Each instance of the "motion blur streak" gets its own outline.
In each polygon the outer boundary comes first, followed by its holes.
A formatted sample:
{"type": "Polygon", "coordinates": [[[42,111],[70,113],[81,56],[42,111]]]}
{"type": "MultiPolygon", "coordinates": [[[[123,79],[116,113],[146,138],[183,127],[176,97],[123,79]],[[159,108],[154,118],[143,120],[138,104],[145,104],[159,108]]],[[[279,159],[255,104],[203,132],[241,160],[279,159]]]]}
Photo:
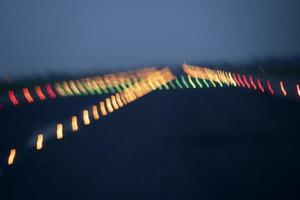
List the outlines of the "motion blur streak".
{"type": "Polygon", "coordinates": [[[280,81],[280,87],[283,95],[286,96],[287,96],[287,93],[285,88],[284,85],[283,81],[280,81]]]}
{"type": "Polygon", "coordinates": [[[274,94],[274,92],[271,85],[270,81],[267,81],[267,86],[269,91],[273,96],[274,94]]]}
{"type": "Polygon", "coordinates": [[[36,86],[35,89],[36,92],[38,96],[41,101],[44,101],[46,98],[42,91],[40,86],[36,86]]]}
{"type": "Polygon", "coordinates": [[[10,152],[8,159],[8,165],[12,165],[14,162],[16,154],[16,149],[11,149],[10,152]]]}
{"type": "Polygon", "coordinates": [[[298,83],[296,87],[297,89],[297,93],[300,98],[300,87],[298,83]]]}
{"type": "Polygon", "coordinates": [[[78,131],[78,123],[77,116],[72,116],[71,119],[71,123],[72,131],[74,132],[78,131]]]}
{"type": "Polygon", "coordinates": [[[260,92],[264,92],[264,89],[261,83],[260,79],[257,78],[257,83],[259,87],[259,89],[262,91],[260,92]]]}
{"type": "Polygon", "coordinates": [[[43,134],[38,134],[37,138],[36,147],[37,150],[41,150],[43,147],[43,134]]]}
{"type": "Polygon", "coordinates": [[[63,138],[63,124],[59,123],[61,124],[57,124],[56,133],[57,139],[60,140],[63,138]]]}
{"type": "Polygon", "coordinates": [[[99,115],[97,106],[95,105],[93,105],[92,108],[93,119],[96,120],[98,120],[99,119],[99,115]]]}
{"type": "Polygon", "coordinates": [[[14,106],[16,106],[20,103],[19,102],[16,97],[14,93],[15,92],[11,90],[11,91],[8,92],[9,96],[10,99],[14,106]]]}
{"type": "Polygon", "coordinates": [[[23,94],[28,103],[33,103],[34,100],[33,100],[32,96],[31,96],[28,88],[23,88],[22,92],[23,90],[23,94]]]}
{"type": "Polygon", "coordinates": [[[119,107],[117,103],[116,98],[113,94],[111,97],[111,99],[112,105],[115,110],[119,109],[119,107]]]}
{"type": "Polygon", "coordinates": [[[119,106],[119,107],[123,107],[123,104],[121,98],[120,99],[120,94],[118,93],[116,93],[116,100],[119,106]]]}
{"type": "Polygon", "coordinates": [[[105,104],[102,100],[100,103],[100,108],[101,114],[102,116],[106,116],[107,114],[106,107],[105,109],[105,104]]]}
{"type": "Polygon", "coordinates": [[[248,89],[251,89],[251,87],[246,78],[246,75],[244,73],[243,78],[243,79],[248,89]]]}
{"type": "Polygon", "coordinates": [[[249,77],[251,85],[253,86],[254,90],[257,90],[257,88],[253,80],[251,74],[249,77]]]}
{"type": "Polygon", "coordinates": [[[56,95],[52,89],[50,84],[47,84],[46,86],[46,90],[48,94],[50,97],[51,98],[56,98],[56,95]]]}
{"type": "Polygon", "coordinates": [[[106,105],[108,109],[108,110],[110,113],[114,111],[114,110],[111,104],[110,98],[106,98],[106,105]]]}
{"type": "Polygon", "coordinates": [[[84,125],[89,125],[90,123],[89,114],[88,110],[83,110],[83,119],[84,125]]]}

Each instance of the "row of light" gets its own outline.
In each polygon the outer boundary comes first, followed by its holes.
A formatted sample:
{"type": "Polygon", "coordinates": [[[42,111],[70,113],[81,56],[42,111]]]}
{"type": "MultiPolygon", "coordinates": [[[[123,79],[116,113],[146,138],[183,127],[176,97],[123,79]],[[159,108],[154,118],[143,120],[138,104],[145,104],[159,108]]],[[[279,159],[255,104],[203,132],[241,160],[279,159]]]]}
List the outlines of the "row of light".
{"type": "MultiPolygon", "coordinates": [[[[93,119],[95,121],[99,120],[101,115],[103,117],[115,111],[145,95],[154,90],[164,85],[173,80],[174,78],[173,73],[167,68],[163,69],[149,72],[142,75],[144,76],[140,80],[136,79],[135,81],[131,86],[127,87],[122,91],[118,92],[102,101],[100,101],[98,105],[94,105],[91,107],[93,119]]],[[[71,128],[72,132],[77,132],[79,129],[79,125],[78,116],[75,115],[70,117],[71,120],[69,121],[71,128]]],[[[36,137],[35,149],[39,151],[43,149],[44,139],[43,133],[39,133],[36,137]]],[[[56,126],[56,138],[59,140],[63,139],[64,133],[64,124],[59,122],[56,126]]],[[[84,125],[90,125],[91,123],[90,114],[88,108],[82,111],[82,119],[84,125]]],[[[9,166],[14,164],[17,152],[16,148],[12,148],[10,151],[7,162],[9,166]]]]}
{"type": "MultiPolygon", "coordinates": [[[[28,103],[33,103],[35,99],[34,96],[38,97],[37,101],[45,101],[48,97],[52,99],[57,97],[57,95],[60,97],[75,96],[88,95],[92,95],[99,94],[97,95],[119,92],[125,88],[131,85],[138,80],[142,79],[147,73],[154,72],[157,68],[146,68],[134,71],[122,72],[114,74],[110,74],[99,76],[84,78],[77,80],[61,81],[63,82],[52,84],[54,85],[48,84],[44,86],[36,86],[31,89],[27,88],[23,88],[21,92],[24,100],[28,103]]],[[[20,104],[20,99],[17,98],[17,92],[13,90],[9,90],[7,94],[9,100],[12,105],[16,106],[20,104]]],[[[0,98],[6,98],[5,95],[0,98]]],[[[1,104],[0,108],[2,108],[1,104]]]]}
{"type": "MultiPolygon", "coordinates": [[[[213,86],[216,86],[216,82],[217,83],[222,87],[224,83],[228,86],[236,86],[250,89],[259,90],[264,93],[267,90],[272,95],[276,94],[275,93],[270,81],[268,79],[266,82],[266,86],[263,86],[262,82],[263,81],[258,78],[254,79],[251,75],[244,75],[246,74],[241,75],[238,73],[227,72],[222,70],[217,70],[211,69],[204,67],[195,66],[184,64],[183,67],[184,72],[189,75],[193,77],[197,77],[202,79],[203,81],[208,80],[206,81],[210,81],[213,86]]],[[[280,93],[284,96],[288,96],[288,94],[287,90],[283,81],[279,81],[280,93]]],[[[295,87],[296,94],[299,98],[300,96],[300,87],[297,83],[295,87]]]]}

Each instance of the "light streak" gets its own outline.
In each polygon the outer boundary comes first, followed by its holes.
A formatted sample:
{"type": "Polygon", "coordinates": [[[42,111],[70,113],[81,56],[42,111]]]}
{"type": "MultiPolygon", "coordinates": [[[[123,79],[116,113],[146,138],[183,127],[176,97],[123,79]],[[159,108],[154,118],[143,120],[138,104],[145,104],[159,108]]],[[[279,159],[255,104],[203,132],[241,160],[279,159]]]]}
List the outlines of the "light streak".
{"type": "Polygon", "coordinates": [[[36,148],[37,150],[41,150],[43,147],[43,134],[38,134],[37,137],[36,148]]]}
{"type": "Polygon", "coordinates": [[[8,159],[8,163],[7,161],[8,165],[12,165],[14,162],[16,155],[16,149],[11,149],[10,152],[8,159]]]}
{"type": "Polygon", "coordinates": [[[99,115],[98,110],[96,105],[93,105],[92,108],[93,119],[96,120],[100,119],[99,118],[99,115]]]}
{"type": "Polygon", "coordinates": [[[63,137],[63,124],[59,123],[58,125],[57,123],[56,131],[56,135],[58,140],[61,140],[63,137]]]}
{"type": "Polygon", "coordinates": [[[283,81],[280,81],[280,87],[283,95],[286,96],[287,96],[287,93],[285,88],[284,85],[283,81]]]}
{"type": "Polygon", "coordinates": [[[72,116],[71,119],[71,123],[72,131],[74,132],[78,131],[78,123],[77,116],[72,116]]]}
{"type": "Polygon", "coordinates": [[[83,114],[82,112],[83,116],[83,121],[84,125],[89,125],[90,123],[89,114],[88,110],[83,110],[83,114]]]}

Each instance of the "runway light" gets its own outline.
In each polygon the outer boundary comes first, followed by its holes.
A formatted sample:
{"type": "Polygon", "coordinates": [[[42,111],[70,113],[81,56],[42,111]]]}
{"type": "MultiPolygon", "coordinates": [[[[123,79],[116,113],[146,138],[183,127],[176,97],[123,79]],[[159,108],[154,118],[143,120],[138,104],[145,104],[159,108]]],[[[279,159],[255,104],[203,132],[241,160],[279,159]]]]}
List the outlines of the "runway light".
{"type": "Polygon", "coordinates": [[[50,84],[47,84],[46,86],[46,90],[48,94],[50,97],[51,98],[56,98],[56,95],[52,89],[50,84]]]}
{"type": "Polygon", "coordinates": [[[267,81],[267,86],[269,91],[273,96],[274,94],[274,92],[271,86],[271,85],[270,81],[267,81]]]}
{"type": "Polygon", "coordinates": [[[234,73],[233,72],[233,77],[235,81],[239,88],[241,85],[238,79],[234,73]]]}
{"type": "Polygon", "coordinates": [[[12,165],[14,162],[16,154],[16,149],[11,149],[10,152],[8,159],[8,165],[12,165]]]}
{"type": "Polygon", "coordinates": [[[300,98],[300,87],[298,83],[297,86],[296,85],[298,95],[300,98]]]}
{"type": "Polygon", "coordinates": [[[63,137],[63,124],[59,123],[61,124],[57,124],[56,135],[58,140],[62,139],[63,137]]]}
{"type": "Polygon", "coordinates": [[[111,103],[110,98],[106,98],[106,105],[108,109],[108,110],[110,113],[114,111],[114,110],[111,103]]]}
{"type": "Polygon", "coordinates": [[[46,98],[42,91],[41,87],[40,86],[36,86],[35,89],[36,93],[41,101],[44,101],[46,98]]]}
{"type": "Polygon", "coordinates": [[[90,123],[89,114],[88,110],[83,110],[83,119],[84,125],[89,125],[90,123]]]}
{"type": "Polygon", "coordinates": [[[13,105],[15,106],[19,105],[19,102],[16,97],[14,93],[14,91],[10,90],[8,93],[10,99],[13,105]]]}
{"type": "Polygon", "coordinates": [[[240,76],[240,74],[237,74],[237,77],[239,81],[243,88],[244,86],[245,88],[245,85],[240,76]]]}
{"type": "Polygon", "coordinates": [[[119,109],[119,107],[117,103],[116,98],[113,94],[111,97],[111,99],[112,105],[115,110],[119,109]]]}
{"type": "Polygon", "coordinates": [[[257,82],[258,86],[262,93],[263,91],[264,93],[264,89],[259,79],[257,77],[257,82]]]}
{"type": "Polygon", "coordinates": [[[280,81],[280,87],[282,92],[284,96],[287,96],[287,93],[285,88],[284,85],[283,81],[280,81]]]}
{"type": "Polygon", "coordinates": [[[24,88],[22,89],[23,93],[23,94],[25,98],[28,103],[33,103],[34,100],[33,100],[32,96],[31,96],[28,88],[24,88]]]}
{"type": "Polygon", "coordinates": [[[78,131],[78,123],[77,116],[72,116],[71,121],[71,125],[73,133],[74,132],[78,131]]]}
{"type": "Polygon", "coordinates": [[[37,150],[41,150],[43,147],[43,134],[38,134],[37,138],[36,147],[37,150]]]}
{"type": "Polygon", "coordinates": [[[248,89],[251,89],[251,87],[246,78],[245,73],[243,76],[243,79],[248,89]]]}
{"type": "Polygon", "coordinates": [[[188,79],[190,84],[191,84],[194,89],[196,88],[196,86],[192,80],[190,75],[188,75],[188,79]]]}
{"type": "Polygon", "coordinates": [[[96,105],[93,105],[92,107],[92,111],[94,120],[98,120],[99,119],[99,115],[98,110],[96,105]]]}
{"type": "Polygon", "coordinates": [[[102,100],[100,103],[100,108],[101,114],[102,116],[106,116],[107,115],[107,111],[106,111],[104,102],[102,100]]]}
{"type": "Polygon", "coordinates": [[[251,85],[253,86],[254,90],[257,90],[257,88],[253,80],[251,74],[249,77],[251,85]]]}
{"type": "Polygon", "coordinates": [[[123,102],[122,101],[119,93],[116,93],[116,100],[119,106],[119,107],[123,107],[123,102]]]}

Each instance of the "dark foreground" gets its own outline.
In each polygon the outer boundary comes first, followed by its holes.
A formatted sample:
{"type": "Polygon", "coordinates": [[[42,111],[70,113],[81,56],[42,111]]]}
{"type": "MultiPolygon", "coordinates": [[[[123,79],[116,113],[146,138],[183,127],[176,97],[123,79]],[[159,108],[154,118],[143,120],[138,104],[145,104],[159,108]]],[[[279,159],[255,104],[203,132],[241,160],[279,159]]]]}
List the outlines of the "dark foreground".
{"type": "MultiPolygon", "coordinates": [[[[215,88],[214,89],[171,91],[160,91],[154,92],[100,120],[87,127],[81,127],[78,133],[65,138],[61,141],[53,140],[46,142],[45,147],[40,153],[31,149],[25,150],[27,155],[17,160],[12,168],[3,167],[0,179],[0,199],[150,199],[251,199],[299,199],[300,170],[300,102],[283,99],[235,88],[215,88]]],[[[85,105],[96,103],[102,97],[82,97],[56,100],[41,104],[23,105],[18,108],[2,110],[0,115],[1,123],[2,148],[7,147],[15,140],[22,146],[34,131],[80,111],[85,105]]]]}

